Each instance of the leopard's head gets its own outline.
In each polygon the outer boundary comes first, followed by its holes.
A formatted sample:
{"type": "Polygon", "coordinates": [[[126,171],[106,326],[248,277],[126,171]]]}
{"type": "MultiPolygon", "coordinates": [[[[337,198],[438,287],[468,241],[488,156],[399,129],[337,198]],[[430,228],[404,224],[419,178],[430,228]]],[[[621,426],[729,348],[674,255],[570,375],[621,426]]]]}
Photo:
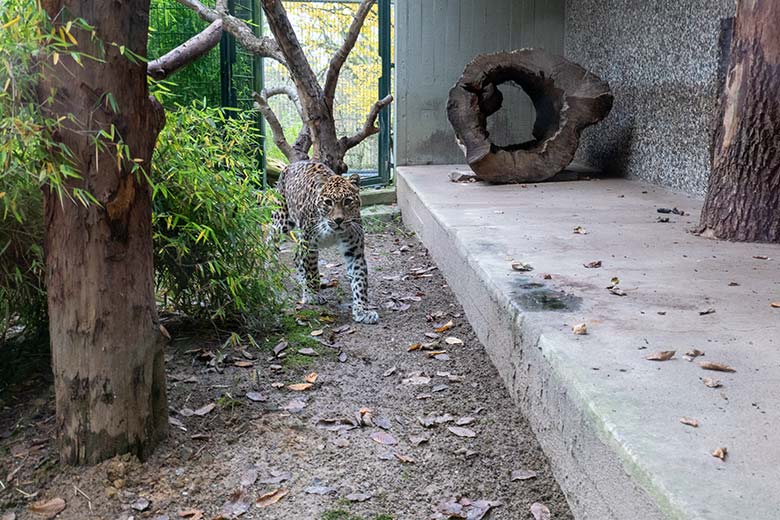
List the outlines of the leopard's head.
{"type": "Polygon", "coordinates": [[[334,230],[344,229],[351,223],[360,220],[360,204],[359,189],[360,177],[355,173],[346,178],[338,175],[328,176],[322,183],[318,196],[318,202],[317,206],[321,217],[334,230]]]}

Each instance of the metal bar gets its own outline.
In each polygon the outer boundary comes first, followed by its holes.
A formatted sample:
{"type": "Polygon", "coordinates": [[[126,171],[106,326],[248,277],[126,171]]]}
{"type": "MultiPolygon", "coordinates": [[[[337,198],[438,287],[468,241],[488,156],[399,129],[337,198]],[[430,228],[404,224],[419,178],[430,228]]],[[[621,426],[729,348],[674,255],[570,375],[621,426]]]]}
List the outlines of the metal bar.
{"type": "MultiPolygon", "coordinates": [[[[258,126],[260,134],[259,166],[261,169],[263,177],[263,188],[268,187],[267,176],[266,145],[266,127],[264,118],[258,113],[258,126]]],[[[262,57],[255,56],[253,60],[253,87],[255,92],[261,92],[264,87],[265,80],[264,75],[264,65],[262,57]]],[[[255,28],[256,36],[263,37],[263,12],[259,0],[252,0],[252,17],[255,28]]]]}
{"type": "MultiPolygon", "coordinates": [[[[391,29],[392,25],[391,0],[378,0],[379,46],[379,53],[381,61],[381,76],[378,82],[378,99],[382,99],[391,93],[392,55],[391,29]]],[[[383,183],[389,183],[391,170],[390,157],[391,105],[382,110],[379,115],[379,126],[380,130],[378,140],[379,152],[378,176],[383,183]]]]}

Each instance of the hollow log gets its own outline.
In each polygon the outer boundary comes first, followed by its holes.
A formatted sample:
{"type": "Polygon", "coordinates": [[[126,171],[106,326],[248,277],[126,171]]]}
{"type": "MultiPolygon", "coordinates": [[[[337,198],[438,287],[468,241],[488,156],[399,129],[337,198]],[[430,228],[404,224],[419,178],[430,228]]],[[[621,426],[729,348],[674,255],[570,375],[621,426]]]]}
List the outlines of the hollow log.
{"type": "Polygon", "coordinates": [[[608,115],[614,101],[608,83],[576,64],[540,49],[523,49],[514,51],[480,55],[467,65],[460,79],[450,91],[447,109],[448,117],[466,157],[467,162],[479,179],[493,183],[511,183],[538,182],[551,178],[569,165],[575,155],[583,129],[600,121],[608,115]],[[512,81],[522,88],[534,105],[536,116],[531,141],[505,146],[499,146],[491,142],[486,119],[501,108],[504,99],[497,86],[512,81]]]}

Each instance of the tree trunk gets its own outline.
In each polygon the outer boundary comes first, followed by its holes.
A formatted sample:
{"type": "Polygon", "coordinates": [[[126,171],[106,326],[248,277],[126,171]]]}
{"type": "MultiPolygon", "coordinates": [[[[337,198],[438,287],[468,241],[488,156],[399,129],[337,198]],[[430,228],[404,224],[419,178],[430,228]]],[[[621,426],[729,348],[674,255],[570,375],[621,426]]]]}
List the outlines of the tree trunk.
{"type": "Polygon", "coordinates": [[[122,54],[127,49],[145,57],[147,47],[149,0],[126,0],[122,2],[102,2],[98,0],[44,0],[43,6],[58,26],[80,16],[96,28],[94,42],[88,33],[75,31],[79,51],[104,60],[84,59],[82,67],[61,55],[58,65],[51,62],[39,89],[41,101],[53,90],[56,94],[51,110],[54,116],[74,115],[76,122],[68,122],[58,138],[72,151],[82,179],[69,182],[68,189],[76,187],[88,190],[100,203],[86,206],[67,200],[61,201],[53,190],[45,189],[45,238],[48,298],[56,406],[61,462],[73,464],[94,463],[117,454],[131,452],[144,459],[167,431],[167,411],[162,336],[155,305],[151,215],[151,191],[143,176],[130,173],[132,161],[117,162],[115,143],[108,142],[105,150],[97,152],[93,140],[95,132],[115,126],[134,160],[148,172],[155,141],[165,121],[161,106],[153,104],[148,97],[145,63],[134,63],[122,54]],[[112,112],[109,94],[117,101],[118,113],[112,112]],[[105,54],[100,51],[99,39],[104,44],[105,54]]]}
{"type": "Polygon", "coordinates": [[[780,3],[776,0],[739,0],[731,48],[731,61],[718,116],[720,122],[713,137],[712,168],[707,195],[701,217],[701,228],[706,236],[743,241],[780,242],[780,120],[780,3]]]}

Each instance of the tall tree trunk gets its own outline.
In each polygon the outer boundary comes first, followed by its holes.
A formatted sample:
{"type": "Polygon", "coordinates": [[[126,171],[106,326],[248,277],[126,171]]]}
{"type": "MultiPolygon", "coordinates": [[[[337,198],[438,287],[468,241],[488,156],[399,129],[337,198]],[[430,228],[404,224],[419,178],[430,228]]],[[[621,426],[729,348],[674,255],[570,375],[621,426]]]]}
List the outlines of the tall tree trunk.
{"type": "Polygon", "coordinates": [[[705,235],[734,240],[780,242],[780,29],[780,3],[776,0],[739,0],[731,48],[731,61],[719,113],[719,125],[713,137],[712,169],[707,196],[701,218],[701,227],[705,235]]]}
{"type": "Polygon", "coordinates": [[[148,172],[155,141],[164,123],[162,108],[153,104],[148,97],[145,63],[134,63],[122,54],[127,50],[146,56],[150,0],[107,2],[96,0],[45,0],[42,5],[58,26],[80,16],[96,28],[95,41],[86,32],[77,32],[78,50],[92,56],[102,56],[103,61],[84,59],[82,67],[64,56],[48,70],[38,90],[42,100],[53,90],[56,98],[51,110],[56,117],[72,113],[76,120],[58,138],[71,149],[83,180],[70,182],[68,188],[79,187],[87,190],[101,202],[86,207],[67,200],[61,201],[53,191],[45,189],[45,238],[50,329],[61,461],[73,464],[94,463],[117,454],[129,452],[145,458],[168,429],[162,335],[156,311],[152,262],[151,191],[143,176],[130,173],[132,161],[117,161],[115,144],[108,141],[106,150],[97,151],[92,138],[97,130],[108,130],[114,125],[136,162],[148,172]],[[116,100],[119,109],[114,113],[109,95],[116,100]],[[105,48],[105,55],[101,55],[99,40],[105,48]]]}

